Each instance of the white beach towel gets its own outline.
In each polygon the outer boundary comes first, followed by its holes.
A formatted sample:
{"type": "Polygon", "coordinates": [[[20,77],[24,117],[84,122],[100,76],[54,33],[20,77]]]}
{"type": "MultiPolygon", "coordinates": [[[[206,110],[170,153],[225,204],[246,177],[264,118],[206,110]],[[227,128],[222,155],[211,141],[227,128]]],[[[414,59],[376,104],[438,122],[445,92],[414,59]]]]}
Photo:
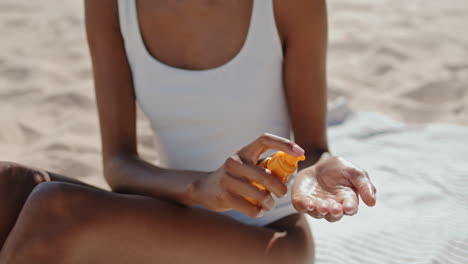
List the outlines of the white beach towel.
{"type": "Polygon", "coordinates": [[[358,214],[352,217],[344,217],[341,221],[334,223],[309,218],[316,244],[316,263],[350,264],[355,263],[468,263],[468,127],[445,124],[433,124],[421,126],[411,126],[402,124],[383,115],[372,113],[356,113],[328,129],[332,152],[357,164],[368,171],[377,189],[378,204],[373,208],[367,208],[362,202],[358,214]]]}

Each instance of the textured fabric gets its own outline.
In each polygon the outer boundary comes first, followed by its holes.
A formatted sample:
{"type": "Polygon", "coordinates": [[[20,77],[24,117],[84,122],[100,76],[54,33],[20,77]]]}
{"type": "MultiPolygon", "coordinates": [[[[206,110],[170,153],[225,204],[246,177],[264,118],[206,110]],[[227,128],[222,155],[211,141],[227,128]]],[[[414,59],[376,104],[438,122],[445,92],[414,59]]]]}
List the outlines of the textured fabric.
{"type": "Polygon", "coordinates": [[[373,209],[361,204],[358,214],[352,217],[346,217],[335,223],[309,218],[315,240],[317,264],[406,263],[431,264],[435,263],[464,264],[468,262],[468,127],[445,124],[434,124],[419,126],[405,125],[380,114],[370,113],[356,113],[342,124],[329,128],[330,143],[334,153],[354,162],[368,171],[377,189],[377,204],[373,209]]]}
{"type": "MultiPolygon", "coordinates": [[[[243,46],[238,54],[224,65],[209,70],[189,70],[172,67],[159,61],[149,53],[142,38],[139,27],[135,0],[119,0],[119,12],[121,29],[130,66],[132,72],[134,89],[138,103],[151,122],[157,143],[161,148],[161,166],[169,168],[185,170],[212,171],[220,167],[226,158],[265,132],[290,139],[290,123],[284,93],[282,78],[282,68],[283,58],[281,44],[275,23],[272,0],[254,0],[249,30],[243,46]]],[[[224,213],[242,222],[254,225],[263,225],[295,212],[291,205],[290,196],[277,200],[276,209],[268,212],[261,218],[251,218],[241,213],[233,211],[224,213]]]]}

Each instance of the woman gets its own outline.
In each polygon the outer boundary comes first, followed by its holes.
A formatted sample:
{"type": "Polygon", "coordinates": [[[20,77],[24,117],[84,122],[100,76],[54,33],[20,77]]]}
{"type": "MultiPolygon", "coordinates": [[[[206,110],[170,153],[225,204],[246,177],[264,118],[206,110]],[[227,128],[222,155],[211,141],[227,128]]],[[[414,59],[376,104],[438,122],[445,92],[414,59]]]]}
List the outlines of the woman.
{"type": "Polygon", "coordinates": [[[309,263],[313,258],[313,240],[303,213],[333,222],[357,212],[359,194],[368,206],[375,205],[375,190],[366,172],[341,158],[330,155],[326,138],[326,95],[325,70],[327,30],[325,1],[221,0],[214,1],[126,0],[87,0],[86,4],[86,24],[94,72],[96,94],[101,127],[105,177],[114,192],[107,192],[55,174],[10,163],[1,163],[0,202],[1,216],[0,223],[1,263],[294,263],[309,263]],[[142,107],[160,138],[166,162],[161,165],[150,164],[140,158],[136,148],[136,101],[142,107]],[[294,179],[285,185],[269,172],[256,166],[267,150],[283,151],[296,156],[307,155],[294,179]],[[261,182],[270,192],[262,191],[254,187],[249,181],[261,182]],[[257,206],[245,201],[246,195],[258,201],[257,206]],[[288,139],[291,127],[296,144],[288,139]]]}

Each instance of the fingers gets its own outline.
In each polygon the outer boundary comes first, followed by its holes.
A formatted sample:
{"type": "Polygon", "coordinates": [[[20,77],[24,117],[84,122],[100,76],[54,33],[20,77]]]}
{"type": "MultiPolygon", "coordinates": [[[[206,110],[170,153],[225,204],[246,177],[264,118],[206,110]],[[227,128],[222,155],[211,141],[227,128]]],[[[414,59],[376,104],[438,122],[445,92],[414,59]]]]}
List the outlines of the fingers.
{"type": "Polygon", "coordinates": [[[328,213],[329,209],[328,206],[328,202],[326,200],[320,199],[316,199],[315,203],[316,211],[320,214],[324,216],[328,213]]]}
{"type": "Polygon", "coordinates": [[[261,190],[254,186],[252,183],[245,179],[234,177],[225,177],[225,187],[231,194],[235,195],[239,195],[243,197],[247,197],[252,198],[259,203],[262,208],[266,210],[270,210],[274,208],[275,202],[273,198],[271,197],[270,193],[265,190],[261,190]]]}
{"type": "Polygon", "coordinates": [[[293,204],[295,208],[298,212],[305,212],[316,219],[320,219],[324,218],[330,222],[335,222],[340,220],[343,216],[343,209],[341,204],[333,199],[329,198],[325,199],[319,198],[312,196],[297,196],[293,198],[293,204]]]}
{"type": "Polygon", "coordinates": [[[328,214],[328,204],[325,200],[318,198],[310,197],[310,198],[314,205],[314,209],[312,210],[307,211],[308,214],[313,217],[317,219],[319,219],[326,218],[328,214]]]}
{"type": "Polygon", "coordinates": [[[328,207],[329,207],[328,211],[329,211],[327,215],[325,217],[326,220],[330,222],[335,222],[339,220],[343,217],[343,212],[342,205],[332,199],[328,199],[328,207]]]}
{"type": "Polygon", "coordinates": [[[263,216],[263,212],[261,208],[252,204],[246,200],[242,197],[234,194],[229,194],[227,198],[226,198],[230,204],[233,210],[239,211],[248,215],[252,217],[259,217],[263,216]]]}
{"type": "Polygon", "coordinates": [[[354,186],[364,203],[369,206],[374,206],[376,202],[376,190],[375,186],[371,183],[369,178],[368,173],[362,170],[353,169],[353,170],[348,171],[350,177],[349,178],[351,182],[354,186]]]}
{"type": "Polygon", "coordinates": [[[299,194],[295,194],[292,198],[292,202],[293,206],[296,210],[297,211],[301,213],[311,212],[316,209],[315,208],[315,198],[311,196],[307,196],[301,193],[299,194]]]}
{"type": "Polygon", "coordinates": [[[245,163],[236,156],[232,156],[225,161],[225,167],[226,173],[232,176],[252,181],[264,186],[268,190],[273,193],[278,197],[282,197],[288,192],[287,185],[282,182],[279,178],[275,176],[270,172],[262,168],[260,168],[252,164],[245,163]]]}
{"type": "Polygon", "coordinates": [[[238,154],[242,159],[251,162],[253,165],[257,162],[261,154],[270,149],[282,151],[291,155],[299,157],[304,154],[304,150],[293,142],[287,139],[270,134],[265,133],[239,151],[238,154]]]}
{"type": "Polygon", "coordinates": [[[325,218],[325,215],[323,215],[319,213],[315,210],[313,211],[307,212],[307,214],[316,219],[321,219],[325,218]]]}
{"type": "Polygon", "coordinates": [[[358,211],[358,204],[355,200],[351,199],[347,199],[343,201],[342,206],[343,210],[346,215],[353,215],[357,213],[358,211]]]}
{"type": "Polygon", "coordinates": [[[349,215],[353,215],[357,213],[358,211],[359,200],[358,196],[352,188],[346,187],[341,189],[335,194],[336,200],[337,202],[341,204],[344,214],[349,215]]]}

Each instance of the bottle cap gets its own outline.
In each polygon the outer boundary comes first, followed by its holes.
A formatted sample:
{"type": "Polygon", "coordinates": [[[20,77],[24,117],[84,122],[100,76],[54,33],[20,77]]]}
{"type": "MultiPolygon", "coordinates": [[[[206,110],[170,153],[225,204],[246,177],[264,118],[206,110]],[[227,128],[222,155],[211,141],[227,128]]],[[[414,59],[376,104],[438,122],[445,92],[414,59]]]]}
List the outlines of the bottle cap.
{"type": "Polygon", "coordinates": [[[297,169],[297,165],[299,161],[303,161],[305,160],[305,156],[303,155],[299,157],[296,157],[283,152],[277,153],[281,156],[277,157],[283,162],[280,162],[282,169],[288,172],[292,173],[297,169]]]}

